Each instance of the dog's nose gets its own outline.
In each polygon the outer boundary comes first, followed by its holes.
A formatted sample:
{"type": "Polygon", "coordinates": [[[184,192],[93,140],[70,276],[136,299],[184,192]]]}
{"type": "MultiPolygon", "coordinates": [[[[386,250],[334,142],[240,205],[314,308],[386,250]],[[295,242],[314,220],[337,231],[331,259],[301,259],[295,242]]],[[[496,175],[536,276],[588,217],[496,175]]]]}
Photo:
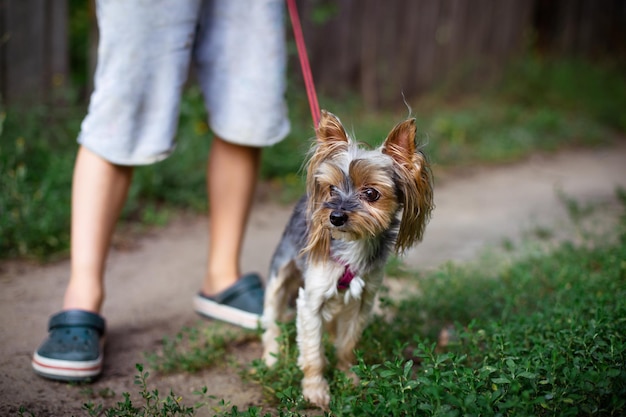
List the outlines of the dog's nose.
{"type": "Polygon", "coordinates": [[[341,211],[332,211],[329,217],[331,223],[335,226],[341,226],[345,224],[348,219],[348,215],[341,211]]]}

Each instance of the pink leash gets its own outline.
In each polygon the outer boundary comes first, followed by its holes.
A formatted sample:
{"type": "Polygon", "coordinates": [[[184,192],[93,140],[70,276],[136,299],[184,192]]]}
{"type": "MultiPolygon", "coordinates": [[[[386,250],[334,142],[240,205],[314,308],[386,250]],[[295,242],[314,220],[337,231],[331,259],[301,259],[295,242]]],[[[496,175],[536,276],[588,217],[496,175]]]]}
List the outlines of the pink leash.
{"type": "Polygon", "coordinates": [[[320,110],[317,97],[312,74],[307,54],[301,25],[295,0],[287,0],[287,4],[296,43],[299,58],[304,81],[314,126],[316,128],[318,127],[320,119],[320,110]]]}
{"type": "MultiPolygon", "coordinates": [[[[318,127],[321,115],[311,70],[306,50],[305,42],[295,0],[287,0],[287,4],[295,39],[306,90],[312,117],[315,128],[318,127]]],[[[349,265],[345,265],[344,273],[336,285],[339,290],[344,290],[349,288],[351,281],[355,278],[355,273],[350,269],[349,265]]]]}

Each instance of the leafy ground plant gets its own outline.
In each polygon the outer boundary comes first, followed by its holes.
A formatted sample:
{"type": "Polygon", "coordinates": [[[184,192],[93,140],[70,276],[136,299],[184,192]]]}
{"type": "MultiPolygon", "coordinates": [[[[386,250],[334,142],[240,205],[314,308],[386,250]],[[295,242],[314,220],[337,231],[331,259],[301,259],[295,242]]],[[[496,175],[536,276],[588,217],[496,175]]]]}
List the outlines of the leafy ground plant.
{"type": "Polygon", "coordinates": [[[222,361],[232,348],[239,345],[256,336],[255,332],[240,330],[235,331],[224,325],[216,323],[212,326],[207,327],[193,326],[184,328],[172,338],[167,336],[163,338],[162,347],[158,352],[146,353],[146,359],[151,368],[163,373],[182,372],[195,372],[201,369],[213,366],[217,363],[222,361]]]}
{"type": "MultiPolygon", "coordinates": [[[[141,404],[135,404],[131,399],[129,393],[123,393],[123,402],[118,402],[116,407],[111,408],[104,410],[101,405],[96,405],[91,402],[85,404],[83,408],[87,411],[89,416],[100,416],[103,412],[107,417],[138,416],[136,417],[151,416],[193,416],[196,410],[205,404],[199,401],[195,406],[188,406],[183,403],[182,397],[175,395],[173,391],[163,398],[157,390],[149,390],[147,380],[149,376],[149,372],[144,370],[143,366],[139,364],[136,367],[139,373],[135,378],[135,383],[138,387],[140,396],[143,400],[141,404]]],[[[197,392],[201,396],[207,392],[201,392],[197,392]]]]}

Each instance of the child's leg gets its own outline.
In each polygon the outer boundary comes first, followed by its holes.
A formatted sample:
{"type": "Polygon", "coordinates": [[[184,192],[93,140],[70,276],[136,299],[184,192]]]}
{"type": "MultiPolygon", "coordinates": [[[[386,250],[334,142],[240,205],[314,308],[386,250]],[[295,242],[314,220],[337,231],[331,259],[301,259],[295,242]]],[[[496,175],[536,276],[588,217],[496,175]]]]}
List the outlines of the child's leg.
{"type": "Polygon", "coordinates": [[[72,194],[71,247],[71,276],[65,295],[63,309],[79,309],[99,313],[104,296],[103,284],[104,266],[115,225],[126,198],[133,172],[132,167],[114,165],[91,152],[86,147],[81,147],[78,152],[74,170],[72,194]]]}
{"type": "Polygon", "coordinates": [[[261,152],[260,148],[232,144],[216,137],[213,142],[209,158],[207,172],[207,180],[209,203],[209,225],[210,229],[207,273],[201,289],[205,295],[214,295],[226,289],[236,282],[240,276],[240,266],[239,261],[245,231],[255,191],[261,152]]]}

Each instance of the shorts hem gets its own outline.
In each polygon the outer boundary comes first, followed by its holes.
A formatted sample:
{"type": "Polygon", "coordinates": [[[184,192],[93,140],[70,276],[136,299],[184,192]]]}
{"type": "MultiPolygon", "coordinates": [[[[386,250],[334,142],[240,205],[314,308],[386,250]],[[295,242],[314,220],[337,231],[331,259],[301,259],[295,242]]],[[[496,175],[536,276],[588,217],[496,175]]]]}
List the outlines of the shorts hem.
{"type": "Polygon", "coordinates": [[[86,142],[79,137],[78,144],[84,147],[101,158],[114,165],[129,166],[138,166],[151,165],[166,159],[174,152],[175,146],[167,151],[151,156],[132,157],[117,155],[112,155],[103,150],[97,148],[86,142]]]}
{"type": "Polygon", "coordinates": [[[280,142],[285,139],[291,130],[291,126],[288,120],[277,134],[263,141],[255,141],[234,139],[233,136],[226,133],[227,129],[222,130],[218,127],[211,126],[211,130],[214,135],[227,142],[233,144],[237,145],[262,148],[263,147],[269,147],[274,145],[280,142]]]}

